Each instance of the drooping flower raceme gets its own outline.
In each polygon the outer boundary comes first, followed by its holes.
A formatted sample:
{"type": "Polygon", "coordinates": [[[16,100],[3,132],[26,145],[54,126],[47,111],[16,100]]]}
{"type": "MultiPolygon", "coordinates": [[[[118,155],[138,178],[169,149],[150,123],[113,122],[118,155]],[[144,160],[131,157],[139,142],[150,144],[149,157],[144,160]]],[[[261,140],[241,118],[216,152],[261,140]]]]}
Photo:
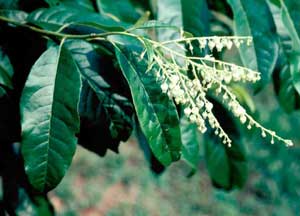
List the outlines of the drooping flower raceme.
{"type": "Polygon", "coordinates": [[[200,132],[206,133],[208,125],[213,129],[216,136],[219,136],[224,144],[231,146],[232,142],[230,138],[222,128],[218,120],[213,113],[213,105],[208,99],[208,93],[221,96],[224,102],[235,117],[237,117],[242,124],[246,124],[249,130],[254,127],[260,129],[263,138],[270,137],[270,141],[273,145],[275,139],[284,143],[288,146],[293,146],[292,141],[283,138],[279,136],[273,131],[265,128],[250,116],[238,101],[230,89],[228,85],[233,82],[255,82],[260,80],[260,73],[247,68],[243,67],[216,59],[211,55],[206,55],[202,57],[195,56],[194,52],[195,44],[197,44],[199,50],[214,51],[221,52],[224,48],[231,49],[234,45],[238,48],[243,44],[250,46],[252,42],[252,38],[235,36],[229,37],[220,37],[215,36],[211,37],[189,38],[182,38],[175,40],[159,42],[147,39],[147,42],[152,44],[151,56],[149,65],[149,69],[155,67],[159,69],[156,70],[156,78],[162,81],[161,88],[162,92],[166,94],[178,104],[181,104],[184,108],[184,114],[188,117],[191,122],[196,123],[200,132]],[[180,47],[185,52],[178,52],[171,48],[170,45],[180,47]],[[186,50],[193,54],[190,56],[185,55],[186,50]],[[191,71],[192,76],[188,76],[187,71],[191,71]]]}

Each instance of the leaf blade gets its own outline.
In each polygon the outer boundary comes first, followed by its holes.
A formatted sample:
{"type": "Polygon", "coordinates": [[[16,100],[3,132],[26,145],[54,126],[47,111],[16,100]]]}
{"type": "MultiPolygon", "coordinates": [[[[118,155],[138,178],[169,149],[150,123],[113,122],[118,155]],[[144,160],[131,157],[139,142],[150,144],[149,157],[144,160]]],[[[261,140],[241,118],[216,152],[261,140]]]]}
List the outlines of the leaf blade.
{"type": "Polygon", "coordinates": [[[151,72],[149,74],[143,74],[147,69],[145,62],[138,62],[138,56],[132,56],[117,45],[115,43],[116,55],[123,73],[129,84],[136,111],[142,130],[146,136],[151,148],[153,152],[161,163],[166,166],[172,162],[178,160],[180,156],[181,146],[181,141],[179,124],[179,120],[174,103],[165,95],[161,93],[160,87],[151,72]]]}
{"type": "Polygon", "coordinates": [[[249,47],[244,46],[246,45],[241,45],[239,51],[244,65],[254,70],[261,72],[261,87],[269,82],[275,66],[278,55],[279,46],[278,43],[278,39],[276,35],[276,28],[270,11],[266,2],[258,0],[251,1],[241,0],[227,0],[231,7],[234,13],[235,34],[241,36],[253,36],[253,44],[249,47]],[[258,10],[255,8],[261,8],[258,10]]]}
{"type": "Polygon", "coordinates": [[[12,77],[14,72],[13,66],[12,66],[10,61],[8,57],[4,52],[2,48],[0,46],[0,84],[8,87],[11,88],[13,87],[12,81],[12,77]]]}
{"type": "Polygon", "coordinates": [[[21,97],[22,131],[22,152],[24,159],[26,172],[33,187],[40,192],[45,192],[51,190],[60,182],[71,162],[76,148],[76,139],[75,135],[79,130],[79,119],[77,109],[79,98],[80,79],[77,67],[68,51],[61,45],[51,47],[43,53],[32,68],[21,97]],[[42,72],[47,72],[46,77],[42,72]]]}
{"type": "Polygon", "coordinates": [[[241,188],[245,183],[247,179],[248,175],[248,168],[246,154],[243,146],[241,142],[239,132],[232,115],[225,109],[222,104],[215,100],[212,100],[214,104],[214,109],[213,111],[215,115],[219,120],[220,124],[227,134],[234,138],[231,148],[223,144],[215,135],[213,129],[207,134],[207,138],[208,138],[204,144],[205,158],[208,170],[213,183],[216,187],[221,188],[226,190],[230,190],[236,187],[241,188]]]}
{"type": "MultiPolygon", "coordinates": [[[[127,140],[131,133],[133,127],[132,122],[133,107],[127,96],[127,89],[119,79],[115,78],[117,76],[111,74],[118,72],[113,65],[113,61],[107,57],[98,55],[93,46],[87,42],[78,40],[70,40],[66,42],[66,46],[70,51],[79,68],[83,80],[85,80],[98,99],[99,103],[96,107],[102,107],[101,110],[105,113],[107,118],[106,122],[108,123],[112,137],[110,138],[118,141],[118,142],[127,140]],[[114,77],[114,79],[110,78],[114,77]]],[[[88,112],[93,112],[96,110],[92,110],[88,112]]],[[[97,103],[94,100],[93,103],[97,103]]],[[[98,141],[100,144],[101,140],[98,141]]],[[[85,104],[87,101],[84,101],[85,104]]]]}
{"type": "Polygon", "coordinates": [[[43,28],[55,31],[59,30],[62,26],[67,25],[72,25],[76,27],[76,25],[80,25],[90,27],[92,27],[101,31],[124,31],[129,25],[125,23],[116,21],[106,16],[95,13],[91,11],[82,10],[78,8],[69,6],[60,5],[55,7],[49,8],[42,8],[37,10],[28,15],[27,21],[37,25],[43,28]]]}
{"type": "MultiPolygon", "coordinates": [[[[195,36],[201,36],[209,34],[209,24],[210,14],[208,9],[207,2],[203,0],[160,0],[157,4],[157,19],[162,22],[168,24],[176,26],[183,29],[183,30],[193,34],[195,36]]],[[[179,33],[173,30],[163,31],[159,31],[159,38],[161,41],[166,40],[175,39],[179,37],[179,33]]]]}
{"type": "Polygon", "coordinates": [[[130,23],[134,23],[140,18],[140,14],[138,13],[136,8],[134,6],[130,0],[126,0],[118,1],[113,2],[109,0],[97,0],[96,2],[100,13],[106,14],[108,16],[112,17],[114,20],[119,21],[124,21],[130,23]]]}
{"type": "Polygon", "coordinates": [[[189,121],[186,117],[182,117],[180,121],[181,125],[181,130],[182,144],[182,159],[186,161],[192,168],[194,170],[198,169],[197,168],[200,157],[199,149],[199,140],[197,130],[197,126],[189,121]]]}

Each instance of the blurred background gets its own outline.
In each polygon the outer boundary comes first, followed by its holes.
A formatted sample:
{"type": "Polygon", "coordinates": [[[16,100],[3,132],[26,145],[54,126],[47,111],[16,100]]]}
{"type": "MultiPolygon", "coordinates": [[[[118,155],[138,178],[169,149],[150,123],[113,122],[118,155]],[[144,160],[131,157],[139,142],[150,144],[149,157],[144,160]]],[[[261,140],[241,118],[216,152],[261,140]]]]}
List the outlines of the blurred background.
{"type": "Polygon", "coordinates": [[[139,149],[135,138],[133,136],[128,142],[120,144],[120,155],[110,152],[102,159],[80,147],[78,149],[73,164],[67,175],[55,191],[51,193],[50,198],[57,211],[57,215],[73,216],[78,215],[90,216],[105,215],[167,215],[263,215],[290,216],[298,215],[300,211],[300,150],[299,145],[300,135],[299,131],[300,125],[300,113],[285,114],[279,106],[274,94],[272,85],[253,97],[259,114],[260,121],[266,126],[273,129],[283,136],[293,139],[296,145],[290,149],[281,144],[271,145],[268,140],[263,140],[259,133],[244,137],[244,142],[247,149],[249,165],[249,177],[244,189],[234,190],[229,192],[214,188],[211,183],[205,167],[205,161],[203,157],[203,145],[200,144],[202,154],[198,172],[190,178],[186,177],[189,169],[185,163],[181,162],[174,163],[161,176],[156,176],[149,170],[149,165],[145,160],[143,154],[139,149]]]}

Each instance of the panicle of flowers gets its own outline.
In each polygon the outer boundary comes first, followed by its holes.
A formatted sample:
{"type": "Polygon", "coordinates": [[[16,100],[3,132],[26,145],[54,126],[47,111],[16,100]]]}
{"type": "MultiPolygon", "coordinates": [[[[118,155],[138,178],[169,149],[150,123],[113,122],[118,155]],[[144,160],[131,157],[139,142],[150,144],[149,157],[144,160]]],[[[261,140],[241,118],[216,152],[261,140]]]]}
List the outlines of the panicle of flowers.
{"type": "Polygon", "coordinates": [[[209,48],[210,52],[211,51],[215,50],[219,52],[226,48],[230,50],[235,45],[238,49],[241,45],[245,44],[249,47],[252,43],[253,39],[252,37],[244,36],[211,36],[209,37],[199,37],[181,38],[174,40],[173,40],[162,42],[163,45],[171,44],[178,43],[176,44],[182,43],[186,43],[191,52],[193,52],[194,47],[192,44],[193,42],[197,42],[200,49],[204,49],[209,48]]]}
{"type": "Polygon", "coordinates": [[[219,52],[225,48],[231,49],[233,45],[240,47],[242,43],[250,46],[252,42],[252,37],[240,37],[236,36],[226,37],[220,37],[215,36],[211,37],[189,38],[181,38],[176,40],[161,42],[161,43],[147,39],[155,48],[152,53],[153,57],[149,67],[157,66],[156,78],[161,82],[161,90],[177,103],[184,107],[184,114],[188,117],[191,122],[196,123],[200,132],[205,134],[208,125],[213,129],[216,136],[219,136],[223,143],[231,147],[232,141],[223,129],[213,113],[213,104],[207,99],[209,94],[213,94],[216,96],[221,96],[224,102],[235,117],[237,117],[242,124],[246,124],[249,130],[254,127],[260,129],[263,138],[269,137],[272,145],[275,139],[284,143],[288,146],[293,146],[292,141],[283,138],[279,136],[273,131],[265,128],[252,118],[241,105],[231,91],[228,85],[233,82],[257,82],[260,78],[260,73],[244,67],[216,59],[211,55],[206,55],[202,57],[187,56],[170,48],[168,44],[174,44],[181,45],[183,42],[192,54],[193,53],[194,41],[198,42],[200,49],[204,49],[215,50],[219,52]],[[187,71],[192,71],[192,78],[187,75],[187,71]]]}
{"type": "Polygon", "coordinates": [[[259,80],[260,80],[260,74],[257,72],[250,69],[246,68],[233,64],[221,61],[216,59],[213,56],[207,55],[203,57],[189,57],[191,61],[188,62],[193,66],[196,67],[200,71],[203,78],[209,77],[209,78],[213,75],[217,77],[217,79],[228,84],[233,81],[236,82],[255,82],[259,80]]]}

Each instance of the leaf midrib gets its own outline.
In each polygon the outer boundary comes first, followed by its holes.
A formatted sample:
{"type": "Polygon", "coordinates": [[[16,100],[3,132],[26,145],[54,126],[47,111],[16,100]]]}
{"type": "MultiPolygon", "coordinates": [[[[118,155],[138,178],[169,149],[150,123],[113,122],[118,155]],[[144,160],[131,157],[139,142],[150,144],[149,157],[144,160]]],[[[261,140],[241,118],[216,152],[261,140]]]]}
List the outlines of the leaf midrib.
{"type": "MultiPolygon", "coordinates": [[[[166,137],[166,133],[164,129],[163,130],[162,125],[158,116],[156,113],[155,109],[152,104],[151,102],[150,104],[148,104],[151,108],[153,110],[153,114],[159,123],[159,127],[161,130],[163,134],[163,140],[168,148],[169,152],[169,155],[172,160],[172,158],[170,148],[167,141],[166,137]]],[[[118,47],[118,46],[114,44],[116,49],[119,51],[126,60],[128,64],[134,72],[135,71],[134,67],[128,59],[118,47]]],[[[143,85],[140,86],[144,89],[145,94],[147,97],[149,101],[151,101],[148,92],[143,85]]],[[[137,77],[140,83],[142,84],[142,82],[137,72],[137,77]]],[[[135,107],[137,107],[137,103],[136,105],[134,99],[133,102],[135,105],[135,107]]]]}
{"type": "MultiPolygon", "coordinates": [[[[246,20],[247,21],[246,24],[249,31],[253,38],[253,32],[251,28],[250,27],[250,23],[249,19],[247,15],[247,13],[242,2],[240,1],[242,0],[238,0],[243,13],[245,14],[246,20]]],[[[256,66],[255,64],[256,69],[260,69],[258,67],[258,60],[257,55],[254,55],[255,59],[255,62],[256,66]]],[[[255,54],[256,52],[256,42],[254,38],[253,39],[253,43],[252,41],[254,52],[255,54]]]]}
{"type": "Polygon", "coordinates": [[[52,126],[54,107],[55,92],[56,87],[59,64],[60,60],[61,52],[63,44],[61,44],[57,53],[56,70],[53,87],[53,93],[51,109],[50,113],[49,126],[47,143],[47,147],[45,165],[45,169],[43,179],[43,191],[45,190],[46,186],[47,179],[49,167],[49,158],[50,142],[51,142],[50,140],[52,132],[52,126]]]}
{"type": "Polygon", "coordinates": [[[292,37],[293,39],[292,35],[295,35],[296,37],[296,44],[297,46],[293,48],[296,50],[299,52],[300,52],[300,40],[295,26],[292,18],[290,14],[288,9],[283,0],[280,0],[281,8],[282,12],[281,10],[281,18],[282,16],[283,9],[286,12],[287,16],[288,19],[290,24],[293,28],[293,32],[292,33],[288,31],[291,39],[293,40],[292,37]]]}

